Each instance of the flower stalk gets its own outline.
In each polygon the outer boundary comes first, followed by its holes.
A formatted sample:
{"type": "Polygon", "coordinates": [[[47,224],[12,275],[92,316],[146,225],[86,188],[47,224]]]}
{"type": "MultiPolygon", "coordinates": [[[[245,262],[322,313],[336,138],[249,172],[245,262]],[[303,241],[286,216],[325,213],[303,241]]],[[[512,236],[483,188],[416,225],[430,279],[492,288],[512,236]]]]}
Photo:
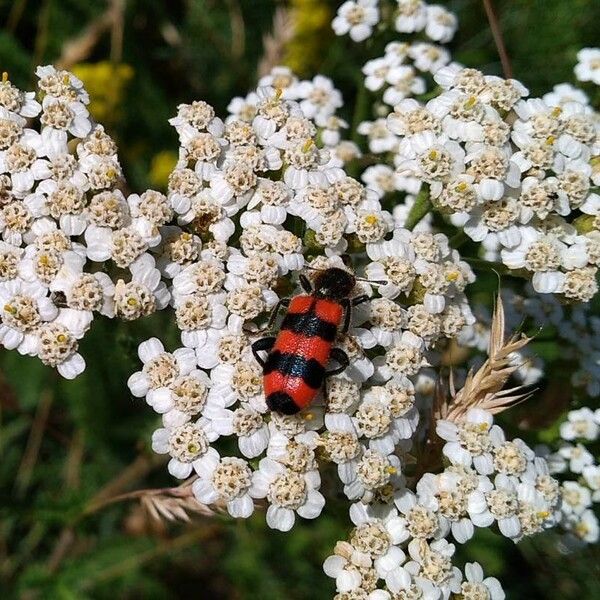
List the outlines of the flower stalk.
{"type": "Polygon", "coordinates": [[[424,183],[416,197],[414,204],[411,208],[405,223],[405,228],[412,232],[416,226],[433,208],[430,197],[430,190],[429,185],[424,183]]]}

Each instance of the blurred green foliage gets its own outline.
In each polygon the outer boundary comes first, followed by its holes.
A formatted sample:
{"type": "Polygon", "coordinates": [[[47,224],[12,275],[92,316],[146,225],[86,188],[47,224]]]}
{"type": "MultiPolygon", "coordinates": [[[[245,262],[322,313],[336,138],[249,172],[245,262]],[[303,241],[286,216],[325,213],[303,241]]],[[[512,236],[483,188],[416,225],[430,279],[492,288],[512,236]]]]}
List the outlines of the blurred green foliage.
{"type": "MultiPolygon", "coordinates": [[[[158,419],[141,401],[132,399],[125,383],[137,366],[136,345],[157,330],[169,333],[168,314],[160,314],[128,327],[100,320],[82,345],[89,367],[77,381],[67,383],[37,361],[0,350],[0,598],[47,599],[159,598],[311,599],[332,597],[332,584],[320,567],[335,542],[346,535],[348,524],[342,498],[332,500],[316,523],[302,523],[287,535],[268,530],[261,514],[245,522],[196,518],[191,525],[157,526],[132,502],[99,507],[103,499],[134,489],[174,485],[160,461],[149,450],[149,439],[158,419]]],[[[232,96],[243,94],[254,85],[263,51],[263,36],[270,32],[277,6],[301,10],[316,4],[308,0],[126,0],[0,0],[0,65],[17,85],[32,86],[34,66],[60,60],[98,77],[98,64],[127,65],[128,78],[104,69],[98,88],[115,85],[96,101],[110,102],[116,93],[120,111],[106,110],[108,128],[119,143],[122,160],[133,190],[163,183],[177,139],[167,122],[179,103],[202,97],[223,113],[232,96]],[[105,25],[107,11],[123,8],[123,18],[105,25]]],[[[495,2],[515,73],[535,94],[545,92],[555,83],[570,80],[578,48],[597,44],[600,3],[596,0],[505,0],[495,2]]],[[[600,599],[600,557],[596,549],[572,554],[558,551],[552,535],[516,546],[486,531],[480,531],[473,542],[460,552],[463,560],[479,560],[489,574],[500,577],[511,599],[600,599]]],[[[334,78],[347,99],[346,116],[351,118],[359,83],[359,67],[374,50],[337,38],[320,25],[311,33],[309,14],[304,16],[302,35],[282,54],[307,77],[318,70],[334,78]],[[307,47],[307,64],[301,65],[303,45],[307,47]],[[311,43],[326,50],[309,52],[311,43]]],[[[461,29],[452,47],[457,60],[500,75],[500,65],[483,9],[479,0],[455,0],[445,3],[460,15],[461,29]]],[[[535,344],[548,358],[561,359],[551,331],[535,344]]],[[[495,274],[481,277],[475,292],[488,300],[498,284],[495,274]]],[[[543,399],[521,409],[520,417],[538,411],[543,399]]],[[[321,13],[334,11],[340,2],[319,2],[321,13]]]]}

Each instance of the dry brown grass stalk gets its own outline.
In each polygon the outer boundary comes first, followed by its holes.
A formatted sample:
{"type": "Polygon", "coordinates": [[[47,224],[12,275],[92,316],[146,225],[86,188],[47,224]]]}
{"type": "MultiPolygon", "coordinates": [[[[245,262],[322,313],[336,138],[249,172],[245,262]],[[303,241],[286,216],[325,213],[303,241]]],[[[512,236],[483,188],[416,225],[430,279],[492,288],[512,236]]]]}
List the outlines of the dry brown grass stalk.
{"type": "Polygon", "coordinates": [[[488,358],[478,370],[470,370],[462,388],[457,392],[452,371],[447,382],[438,380],[434,394],[429,431],[426,444],[422,447],[417,457],[418,467],[414,476],[415,482],[424,472],[433,472],[440,467],[442,439],[436,435],[436,422],[441,419],[461,422],[470,408],[481,408],[493,414],[499,413],[528,398],[532,392],[524,392],[522,386],[504,389],[511,375],[520,367],[520,363],[515,363],[511,354],[520,350],[528,344],[531,338],[517,334],[505,338],[505,318],[502,300],[498,294],[492,322],[488,352],[488,358]]]}
{"type": "Polygon", "coordinates": [[[29,487],[38,459],[41,446],[48,421],[54,397],[52,393],[46,389],[41,394],[24,453],[15,478],[14,489],[17,497],[21,498],[26,492],[29,487]]]}
{"type": "MultiPolygon", "coordinates": [[[[75,64],[86,60],[91,54],[96,46],[105,34],[114,29],[119,19],[123,17],[119,10],[119,5],[114,2],[109,4],[108,8],[84,28],[82,29],[80,34],[73,38],[65,41],[62,48],[61,54],[54,62],[57,67],[64,69],[70,69],[75,64]]],[[[115,30],[118,39],[118,28],[115,30]]]]}
{"type": "Polygon", "coordinates": [[[192,486],[197,477],[192,477],[177,487],[144,489],[130,492],[111,497],[93,507],[93,513],[109,505],[131,500],[139,500],[141,506],[148,516],[158,522],[171,521],[177,521],[190,522],[190,515],[194,514],[206,517],[227,514],[225,502],[208,505],[198,502],[193,495],[192,486]]]}
{"type": "Polygon", "coordinates": [[[258,73],[259,77],[267,74],[276,66],[282,63],[283,58],[286,46],[293,36],[294,32],[294,26],[291,13],[287,8],[279,7],[274,14],[272,31],[263,37],[263,42],[264,52],[258,66],[258,73]]]}
{"type": "Polygon", "coordinates": [[[177,521],[190,522],[190,514],[197,514],[206,517],[211,517],[224,512],[224,507],[218,505],[213,507],[198,502],[193,496],[191,484],[194,480],[188,480],[181,486],[173,488],[152,490],[144,490],[139,494],[140,504],[150,517],[157,521],[177,521]]]}
{"type": "Polygon", "coordinates": [[[509,79],[513,77],[513,71],[511,62],[506,47],[501,27],[492,0],[483,0],[483,4],[493,37],[499,56],[505,78],[509,79]]]}
{"type": "Polygon", "coordinates": [[[140,497],[140,503],[143,509],[147,512],[149,516],[157,521],[177,521],[190,522],[190,514],[196,513],[205,516],[214,516],[215,512],[207,506],[199,504],[192,496],[184,497],[173,497],[166,494],[147,494],[140,497]]]}
{"type": "Polygon", "coordinates": [[[521,334],[515,334],[506,339],[505,334],[505,318],[503,304],[499,295],[496,302],[491,329],[487,361],[476,371],[470,369],[463,386],[459,391],[455,391],[452,376],[449,381],[450,399],[439,384],[434,401],[433,420],[445,419],[457,422],[463,419],[468,410],[472,408],[480,408],[496,415],[530,396],[521,386],[505,389],[504,387],[513,373],[521,366],[513,361],[512,354],[521,350],[528,344],[531,338],[521,334]]]}

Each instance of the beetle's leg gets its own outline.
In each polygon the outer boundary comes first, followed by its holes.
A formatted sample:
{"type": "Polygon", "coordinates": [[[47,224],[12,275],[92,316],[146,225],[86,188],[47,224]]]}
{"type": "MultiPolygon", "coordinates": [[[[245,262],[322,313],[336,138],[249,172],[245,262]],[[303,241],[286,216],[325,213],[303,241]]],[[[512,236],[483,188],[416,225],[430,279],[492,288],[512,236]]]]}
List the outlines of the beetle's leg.
{"type": "Polygon", "coordinates": [[[356,306],[362,303],[367,302],[370,298],[366,295],[361,295],[356,297],[351,300],[346,300],[342,302],[344,309],[345,315],[344,319],[344,323],[341,331],[344,335],[347,333],[350,327],[351,321],[352,307],[356,306]]]}
{"type": "Polygon", "coordinates": [[[312,294],[313,292],[313,287],[310,281],[306,275],[300,273],[299,277],[299,281],[302,288],[307,294],[312,294]]]}
{"type": "Polygon", "coordinates": [[[259,352],[264,351],[269,352],[273,347],[275,343],[276,338],[272,336],[268,336],[257,340],[251,346],[253,354],[256,360],[261,367],[264,367],[265,361],[259,354],[259,352]]]}
{"type": "Polygon", "coordinates": [[[330,377],[341,373],[349,366],[350,362],[349,358],[346,352],[339,348],[333,348],[330,357],[334,360],[339,363],[340,366],[330,370],[326,372],[325,377],[330,377]]]}
{"type": "Polygon", "coordinates": [[[291,300],[290,298],[282,298],[278,302],[272,310],[267,323],[265,327],[262,328],[262,331],[272,329],[281,308],[288,308],[290,304],[291,300]]]}
{"type": "Polygon", "coordinates": [[[346,299],[341,302],[344,310],[344,323],[341,330],[341,334],[346,334],[349,329],[351,321],[352,305],[350,300],[346,299]]]}
{"type": "Polygon", "coordinates": [[[354,297],[351,302],[352,306],[356,306],[370,300],[369,296],[365,294],[364,294],[354,297]]]}
{"type": "Polygon", "coordinates": [[[327,387],[327,379],[325,376],[322,386],[322,393],[325,406],[327,406],[329,402],[327,387]]]}

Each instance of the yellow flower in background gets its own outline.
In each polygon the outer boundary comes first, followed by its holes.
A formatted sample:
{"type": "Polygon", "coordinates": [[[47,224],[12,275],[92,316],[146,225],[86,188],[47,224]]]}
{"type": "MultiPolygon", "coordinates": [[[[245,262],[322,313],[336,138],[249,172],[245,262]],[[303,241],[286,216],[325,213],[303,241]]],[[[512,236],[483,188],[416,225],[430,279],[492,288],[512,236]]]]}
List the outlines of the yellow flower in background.
{"type": "Polygon", "coordinates": [[[321,0],[290,0],[290,7],[294,31],[292,39],[288,42],[283,63],[288,66],[297,74],[301,76],[317,70],[326,54],[327,40],[332,36],[331,23],[333,16],[332,8],[321,0]]]}
{"type": "Polygon", "coordinates": [[[73,73],[82,80],[90,96],[89,110],[93,117],[100,122],[112,124],[118,120],[120,115],[120,105],[124,97],[126,86],[133,77],[135,71],[130,65],[122,63],[116,64],[109,61],[103,61],[96,63],[80,63],[72,68],[73,73]]]}
{"type": "Polygon", "coordinates": [[[166,189],[168,183],[168,179],[177,162],[178,156],[176,152],[168,150],[160,151],[152,158],[149,175],[150,184],[155,187],[161,189],[166,189]]]}

